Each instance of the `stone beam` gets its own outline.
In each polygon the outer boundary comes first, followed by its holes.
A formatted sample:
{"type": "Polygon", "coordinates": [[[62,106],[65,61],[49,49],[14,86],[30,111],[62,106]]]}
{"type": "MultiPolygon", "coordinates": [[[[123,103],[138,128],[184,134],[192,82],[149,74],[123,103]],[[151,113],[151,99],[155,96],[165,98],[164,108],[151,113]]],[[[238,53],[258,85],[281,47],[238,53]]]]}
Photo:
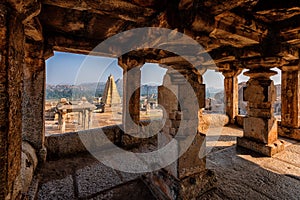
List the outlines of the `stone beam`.
{"type": "Polygon", "coordinates": [[[281,68],[282,72],[281,79],[281,122],[279,128],[278,126],[278,131],[279,135],[295,139],[300,140],[300,115],[299,111],[300,91],[300,76],[299,65],[295,66],[284,66],[281,68]]]}
{"type": "MultiPolygon", "coordinates": [[[[254,5],[259,1],[257,0],[225,0],[221,1],[217,0],[218,1],[203,0],[205,1],[201,1],[200,6],[202,6],[206,7],[206,9],[210,10],[211,13],[215,15],[217,15],[221,13],[232,9],[241,6],[254,5]]],[[[201,10],[201,7],[200,8],[201,10]]]]}
{"type": "Polygon", "coordinates": [[[300,40],[299,36],[300,26],[299,27],[295,27],[290,29],[282,30],[280,31],[280,35],[283,39],[283,41],[289,43],[287,44],[293,45],[299,48],[300,48],[300,40]]]}
{"type": "Polygon", "coordinates": [[[222,44],[226,45],[230,45],[236,47],[241,47],[253,45],[257,44],[265,38],[267,37],[268,31],[266,27],[251,19],[243,18],[231,12],[225,12],[215,17],[216,24],[215,25],[215,29],[210,33],[210,37],[219,39],[222,44]]]}
{"type": "Polygon", "coordinates": [[[242,65],[246,68],[249,69],[253,69],[257,70],[261,69],[263,71],[262,69],[265,68],[265,69],[277,67],[280,67],[284,65],[288,64],[288,62],[282,58],[281,57],[277,57],[273,56],[275,57],[262,57],[247,59],[241,61],[242,65]]]}
{"type": "Polygon", "coordinates": [[[257,11],[254,15],[256,18],[268,23],[278,22],[281,21],[289,19],[295,16],[300,15],[300,7],[298,6],[294,6],[296,7],[284,8],[277,8],[257,11]]]}
{"type": "Polygon", "coordinates": [[[104,0],[100,1],[88,0],[84,0],[80,1],[74,0],[63,1],[59,0],[43,0],[42,3],[48,5],[64,8],[72,10],[85,11],[102,15],[105,14],[114,16],[122,19],[127,21],[140,22],[145,21],[145,17],[151,17],[155,12],[153,9],[140,6],[124,1],[118,0],[104,0]]]}
{"type": "MultiPolygon", "coordinates": [[[[50,48],[49,54],[51,55],[52,50],[57,51],[73,53],[84,54],[88,54],[102,41],[98,40],[84,39],[83,38],[68,36],[58,33],[52,32],[54,33],[45,33],[45,43],[47,43],[48,47],[49,50],[50,48]]],[[[110,57],[112,55],[106,55],[106,54],[102,56],[106,56],[110,57]]]]}

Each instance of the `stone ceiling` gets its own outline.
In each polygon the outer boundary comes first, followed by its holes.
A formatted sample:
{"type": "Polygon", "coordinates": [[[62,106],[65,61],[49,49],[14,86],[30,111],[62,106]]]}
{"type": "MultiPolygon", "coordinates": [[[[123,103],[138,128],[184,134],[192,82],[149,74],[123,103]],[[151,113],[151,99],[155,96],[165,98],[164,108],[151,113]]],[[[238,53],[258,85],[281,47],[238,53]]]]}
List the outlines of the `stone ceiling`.
{"type": "MultiPolygon", "coordinates": [[[[300,31],[300,4],[299,0],[194,0],[103,0],[99,1],[93,0],[41,0],[41,4],[37,3],[36,9],[40,14],[26,22],[26,33],[29,40],[44,41],[46,45],[46,52],[52,52],[53,50],[86,54],[102,41],[118,33],[138,27],[160,27],[174,29],[191,37],[204,47],[214,60],[220,69],[226,70],[233,68],[250,68],[292,66],[299,65],[300,31]]],[[[144,51],[131,53],[140,56],[144,56],[148,62],[154,62],[163,63],[168,57],[172,57],[171,63],[183,60],[172,53],[162,51],[158,49],[145,49],[144,51]]],[[[213,63],[210,61],[203,61],[200,66],[208,67],[213,63]]],[[[27,11],[35,9],[27,7],[27,11]]],[[[200,57],[203,52],[198,52],[200,57]]]]}

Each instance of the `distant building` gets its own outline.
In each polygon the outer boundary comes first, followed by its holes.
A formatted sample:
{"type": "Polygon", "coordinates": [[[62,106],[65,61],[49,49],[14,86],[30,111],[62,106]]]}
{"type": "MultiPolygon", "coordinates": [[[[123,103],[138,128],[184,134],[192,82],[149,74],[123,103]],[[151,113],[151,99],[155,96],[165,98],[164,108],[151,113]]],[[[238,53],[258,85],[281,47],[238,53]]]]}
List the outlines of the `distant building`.
{"type": "Polygon", "coordinates": [[[104,91],[102,101],[103,99],[103,103],[107,106],[111,106],[117,104],[121,104],[121,100],[116,84],[112,75],[110,75],[106,83],[104,91]]]}

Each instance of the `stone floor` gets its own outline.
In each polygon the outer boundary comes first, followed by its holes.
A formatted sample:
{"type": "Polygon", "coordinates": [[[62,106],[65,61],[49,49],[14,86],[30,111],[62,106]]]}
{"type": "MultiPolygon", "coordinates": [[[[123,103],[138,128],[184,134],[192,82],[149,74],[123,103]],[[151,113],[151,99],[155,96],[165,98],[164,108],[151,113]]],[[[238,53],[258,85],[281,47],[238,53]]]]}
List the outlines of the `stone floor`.
{"type": "MultiPolygon", "coordinates": [[[[237,136],[242,136],[242,130],[235,127],[226,127],[219,129],[211,129],[208,134],[207,141],[208,150],[207,159],[207,168],[215,170],[218,181],[217,187],[203,195],[200,199],[300,199],[300,142],[285,139],[286,151],[278,154],[271,158],[262,157],[243,149],[236,149],[235,142],[237,136]]],[[[89,155],[79,155],[74,158],[67,158],[59,160],[47,162],[41,171],[39,179],[38,199],[100,199],[120,199],[129,200],[155,199],[141,178],[141,174],[133,174],[121,172],[110,168],[102,164],[89,155]]]]}

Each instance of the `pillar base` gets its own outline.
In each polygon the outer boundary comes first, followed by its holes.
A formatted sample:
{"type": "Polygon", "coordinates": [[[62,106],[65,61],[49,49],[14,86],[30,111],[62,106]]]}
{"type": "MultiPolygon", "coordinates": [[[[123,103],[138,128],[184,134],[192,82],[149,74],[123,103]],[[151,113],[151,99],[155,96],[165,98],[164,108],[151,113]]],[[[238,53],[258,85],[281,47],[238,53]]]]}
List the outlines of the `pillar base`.
{"type": "Polygon", "coordinates": [[[282,141],[278,140],[271,144],[267,144],[261,143],[249,138],[243,137],[238,137],[237,140],[237,147],[242,147],[256,152],[270,157],[284,150],[284,144],[282,141]]]}
{"type": "Polygon", "coordinates": [[[290,139],[300,140],[300,128],[295,128],[280,126],[279,124],[278,129],[278,134],[283,137],[292,138],[290,139]]]}
{"type": "Polygon", "coordinates": [[[216,187],[217,180],[213,171],[209,170],[205,170],[201,172],[179,179],[176,178],[168,173],[164,170],[160,170],[147,175],[145,181],[151,190],[158,199],[186,200],[193,199],[199,197],[206,192],[216,187]]]}

